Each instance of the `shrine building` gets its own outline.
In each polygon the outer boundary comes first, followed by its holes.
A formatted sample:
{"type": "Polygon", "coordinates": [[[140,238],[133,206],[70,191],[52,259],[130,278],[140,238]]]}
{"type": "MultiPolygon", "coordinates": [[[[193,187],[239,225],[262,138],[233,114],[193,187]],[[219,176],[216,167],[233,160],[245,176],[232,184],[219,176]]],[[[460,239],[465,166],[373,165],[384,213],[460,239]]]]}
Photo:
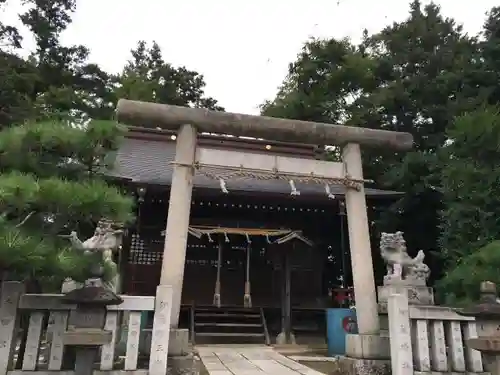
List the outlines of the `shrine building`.
{"type": "MultiPolygon", "coordinates": [[[[182,295],[182,305],[179,326],[190,330],[193,342],[209,339],[215,342],[229,337],[238,340],[249,339],[269,343],[281,332],[295,336],[297,340],[324,335],[324,309],[334,305],[330,290],[352,285],[351,269],[344,202],[344,186],[323,184],[312,181],[291,181],[238,174],[216,175],[207,171],[195,174],[182,295]]],[[[123,293],[135,295],[154,295],[160,279],[169,194],[172,177],[176,143],[175,133],[150,129],[130,127],[126,137],[116,155],[115,166],[112,175],[137,198],[137,221],[126,231],[120,261],[123,293]]],[[[205,148],[315,159],[325,156],[314,146],[243,138],[200,134],[198,144],[205,148]]],[[[365,187],[369,211],[386,208],[397,198],[398,193],[365,187]]]]}

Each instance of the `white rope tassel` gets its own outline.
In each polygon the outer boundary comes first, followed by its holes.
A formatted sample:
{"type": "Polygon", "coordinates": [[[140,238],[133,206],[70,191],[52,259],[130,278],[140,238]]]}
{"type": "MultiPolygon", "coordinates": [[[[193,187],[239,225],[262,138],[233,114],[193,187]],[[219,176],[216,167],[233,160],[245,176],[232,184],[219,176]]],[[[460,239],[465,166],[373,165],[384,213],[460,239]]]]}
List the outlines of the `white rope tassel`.
{"type": "Polygon", "coordinates": [[[225,181],[221,178],[219,178],[220,187],[223,193],[225,193],[226,194],[230,192],[227,189],[225,181]]]}
{"type": "Polygon", "coordinates": [[[248,234],[247,233],[245,234],[246,238],[248,244],[251,244],[251,240],[248,234]]]}
{"type": "Polygon", "coordinates": [[[229,238],[226,232],[224,232],[225,241],[226,243],[230,242],[229,238]]]}
{"type": "Polygon", "coordinates": [[[207,235],[209,242],[214,242],[210,234],[211,233],[207,233],[207,235]]]}
{"type": "Polygon", "coordinates": [[[329,199],[335,199],[335,195],[332,194],[330,188],[329,184],[325,184],[325,190],[327,195],[329,199]]]}
{"type": "Polygon", "coordinates": [[[297,190],[295,184],[293,180],[289,180],[290,188],[291,186],[291,191],[290,195],[296,196],[300,195],[300,191],[297,190]]]}
{"type": "Polygon", "coordinates": [[[266,234],[265,238],[266,236],[266,241],[269,245],[271,242],[268,234],[266,234]]]}

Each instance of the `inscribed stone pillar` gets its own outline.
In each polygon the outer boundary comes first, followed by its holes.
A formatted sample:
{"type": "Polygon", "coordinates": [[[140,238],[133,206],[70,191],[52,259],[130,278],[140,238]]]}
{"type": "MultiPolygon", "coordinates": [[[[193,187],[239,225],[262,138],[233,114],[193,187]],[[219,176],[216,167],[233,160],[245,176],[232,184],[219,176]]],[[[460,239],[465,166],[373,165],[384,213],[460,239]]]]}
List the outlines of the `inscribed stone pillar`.
{"type": "Polygon", "coordinates": [[[392,371],[392,375],[414,375],[413,356],[411,330],[408,301],[408,297],[405,289],[403,294],[392,294],[389,298],[388,302],[389,322],[390,348],[392,371]]]}
{"type": "MultiPolygon", "coordinates": [[[[362,186],[359,191],[351,188],[347,188],[345,195],[347,217],[352,270],[355,297],[357,320],[359,334],[377,334],[379,331],[379,324],[372,257],[370,241],[366,199],[364,189],[362,186]]],[[[346,145],[343,150],[342,158],[345,165],[347,174],[354,179],[363,179],[361,153],[359,144],[351,144],[346,145]]]]}
{"type": "Polygon", "coordinates": [[[173,171],[170,195],[163,256],[160,285],[170,285],[173,292],[171,318],[171,327],[178,327],[184,272],[190,212],[194,169],[193,164],[195,160],[196,142],[196,129],[191,125],[183,125],[179,130],[177,138],[175,162],[173,167],[173,171]]]}

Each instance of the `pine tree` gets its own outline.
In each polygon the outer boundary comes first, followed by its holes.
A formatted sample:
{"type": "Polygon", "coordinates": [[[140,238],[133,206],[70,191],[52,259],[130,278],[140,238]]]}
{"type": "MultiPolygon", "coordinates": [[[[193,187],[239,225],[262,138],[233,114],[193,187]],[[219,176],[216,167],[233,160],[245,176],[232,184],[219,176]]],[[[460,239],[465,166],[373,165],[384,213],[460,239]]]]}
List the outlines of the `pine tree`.
{"type": "Polygon", "coordinates": [[[68,240],[60,237],[75,229],[82,237],[91,235],[96,223],[103,218],[124,223],[132,219],[133,200],[107,181],[103,172],[112,165],[112,154],[117,148],[124,129],[114,122],[94,121],[82,127],[77,127],[71,121],[52,120],[43,122],[29,122],[21,125],[0,130],[0,269],[6,277],[13,279],[29,279],[44,282],[53,281],[58,287],[66,276],[80,281],[86,278],[85,267],[86,258],[70,249],[68,240]]]}
{"type": "Polygon", "coordinates": [[[155,41],[149,49],[145,41],[139,41],[136,48],[131,51],[132,59],[127,62],[121,74],[117,77],[118,83],[115,92],[116,96],[133,100],[140,100],[174,105],[223,110],[214,98],[204,95],[205,83],[203,75],[183,67],[175,67],[164,60],[161,49],[155,41]]]}

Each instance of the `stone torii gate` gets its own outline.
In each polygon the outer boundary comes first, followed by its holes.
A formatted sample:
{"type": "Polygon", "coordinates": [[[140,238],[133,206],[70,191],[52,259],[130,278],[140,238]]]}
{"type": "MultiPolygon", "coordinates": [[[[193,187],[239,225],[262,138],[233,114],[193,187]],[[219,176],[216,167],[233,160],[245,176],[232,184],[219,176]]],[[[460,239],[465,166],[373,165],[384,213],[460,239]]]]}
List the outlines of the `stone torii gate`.
{"type": "Polygon", "coordinates": [[[160,284],[173,286],[172,329],[178,325],[190,212],[194,166],[199,165],[256,170],[266,170],[270,173],[278,171],[293,176],[313,176],[330,181],[341,180],[346,187],[345,199],[347,212],[349,238],[359,335],[378,335],[379,324],[364,185],[360,145],[388,148],[396,150],[410,150],[413,144],[412,134],[405,133],[294,120],[238,114],[121,99],[117,106],[117,120],[127,125],[177,131],[176,152],[170,195],[164,252],[160,284]],[[257,154],[244,154],[237,152],[196,148],[197,132],[205,132],[262,138],[268,140],[329,145],[342,145],[342,163],[331,162],[257,154]]]}

